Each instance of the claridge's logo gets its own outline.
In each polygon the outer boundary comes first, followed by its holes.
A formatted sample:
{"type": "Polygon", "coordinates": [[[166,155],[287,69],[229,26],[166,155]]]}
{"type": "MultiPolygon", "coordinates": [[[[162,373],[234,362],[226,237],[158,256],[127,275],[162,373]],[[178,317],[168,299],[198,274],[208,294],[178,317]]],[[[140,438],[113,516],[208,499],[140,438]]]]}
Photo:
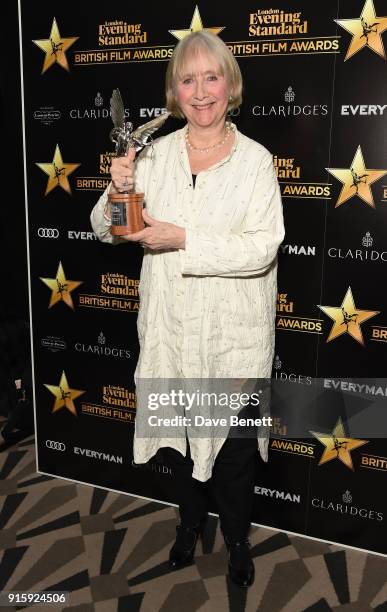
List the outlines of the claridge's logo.
{"type": "Polygon", "coordinates": [[[101,331],[97,338],[97,340],[93,342],[87,341],[78,341],[74,344],[74,348],[76,351],[99,357],[108,357],[128,359],[132,358],[129,350],[125,348],[116,346],[112,346],[108,343],[105,335],[101,331]]]}
{"type": "Polygon", "coordinates": [[[376,248],[370,249],[374,244],[374,239],[368,230],[361,239],[361,244],[351,248],[339,246],[330,246],[328,249],[328,256],[339,261],[358,262],[368,262],[381,264],[382,263],[387,263],[387,250],[383,251],[377,250],[376,248]],[[357,248],[361,246],[362,248],[357,248]]]}
{"type": "Polygon", "coordinates": [[[340,501],[335,501],[328,499],[314,497],[311,502],[313,508],[320,510],[331,511],[343,516],[346,515],[353,518],[357,518],[380,521],[384,520],[383,512],[378,511],[378,510],[365,507],[360,507],[353,505],[353,497],[350,491],[346,490],[341,496],[340,501]]]}
{"type": "Polygon", "coordinates": [[[290,382],[304,385],[308,385],[308,386],[312,384],[312,380],[311,376],[307,376],[299,374],[282,371],[283,365],[281,360],[277,354],[275,357],[273,366],[275,371],[274,374],[274,378],[277,380],[290,382]]]}
{"type": "Polygon", "coordinates": [[[284,100],[287,104],[260,105],[256,105],[252,107],[252,114],[256,117],[263,117],[286,118],[290,116],[298,117],[299,116],[307,117],[312,116],[327,116],[329,112],[328,104],[310,103],[311,102],[305,103],[298,101],[298,103],[294,104],[296,97],[295,92],[290,85],[284,95],[284,100]]]}

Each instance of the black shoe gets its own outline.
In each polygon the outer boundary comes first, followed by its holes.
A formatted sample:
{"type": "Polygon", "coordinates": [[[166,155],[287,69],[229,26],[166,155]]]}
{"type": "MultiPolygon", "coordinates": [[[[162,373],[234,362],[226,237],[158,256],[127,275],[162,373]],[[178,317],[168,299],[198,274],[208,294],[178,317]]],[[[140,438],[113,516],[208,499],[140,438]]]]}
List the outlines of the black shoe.
{"type": "Polygon", "coordinates": [[[193,560],[197,539],[202,532],[204,527],[205,519],[203,519],[198,525],[191,527],[184,527],[180,524],[176,528],[177,533],[175,542],[170,551],[169,556],[169,566],[174,569],[178,569],[188,564],[193,560]]]}
{"type": "Polygon", "coordinates": [[[244,539],[237,541],[231,541],[225,536],[225,541],[229,554],[229,559],[228,566],[230,579],[237,585],[241,587],[248,587],[253,584],[255,576],[255,569],[251,557],[249,539],[244,539]]]}

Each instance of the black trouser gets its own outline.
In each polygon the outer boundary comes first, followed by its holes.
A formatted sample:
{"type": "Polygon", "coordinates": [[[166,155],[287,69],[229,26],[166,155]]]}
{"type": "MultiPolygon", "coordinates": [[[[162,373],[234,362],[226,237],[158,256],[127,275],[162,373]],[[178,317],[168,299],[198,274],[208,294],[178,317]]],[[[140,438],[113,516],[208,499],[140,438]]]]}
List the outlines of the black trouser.
{"type": "Polygon", "coordinates": [[[192,477],[193,462],[191,458],[189,444],[187,439],[187,454],[184,458],[180,452],[168,447],[162,449],[165,463],[171,466],[176,478],[176,489],[182,525],[187,527],[197,525],[207,512],[208,493],[210,489],[218,506],[221,529],[223,533],[229,540],[236,541],[247,537],[250,525],[253,501],[253,493],[255,469],[257,457],[257,440],[255,436],[251,438],[227,438],[216,457],[212,472],[212,477],[204,483],[192,477]]]}

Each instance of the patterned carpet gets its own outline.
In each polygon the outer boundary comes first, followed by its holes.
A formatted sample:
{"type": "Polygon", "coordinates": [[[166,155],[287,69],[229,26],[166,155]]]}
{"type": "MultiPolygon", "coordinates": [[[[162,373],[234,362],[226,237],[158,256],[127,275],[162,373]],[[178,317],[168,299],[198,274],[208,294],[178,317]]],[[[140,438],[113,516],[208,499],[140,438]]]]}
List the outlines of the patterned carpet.
{"type": "MultiPolygon", "coordinates": [[[[29,437],[0,454],[2,507],[0,515],[1,533],[0,590],[26,591],[63,590],[71,592],[70,603],[65,606],[33,606],[34,610],[63,610],[74,612],[150,612],[199,611],[322,612],[339,609],[348,612],[387,611],[387,559],[382,557],[289,535],[253,526],[250,538],[256,571],[256,581],[248,591],[234,586],[226,576],[227,555],[216,517],[210,517],[203,542],[199,542],[194,564],[178,571],[170,571],[166,562],[175,534],[177,512],[175,507],[36,474],[33,436],[29,437]]],[[[16,609],[3,607],[3,611],[16,609]]]]}

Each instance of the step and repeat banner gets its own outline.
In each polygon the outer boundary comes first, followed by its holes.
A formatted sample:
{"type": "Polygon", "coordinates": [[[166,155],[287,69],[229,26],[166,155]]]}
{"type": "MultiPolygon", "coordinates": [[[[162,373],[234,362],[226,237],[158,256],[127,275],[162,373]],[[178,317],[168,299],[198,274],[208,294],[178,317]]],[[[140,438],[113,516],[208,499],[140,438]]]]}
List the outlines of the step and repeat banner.
{"type": "MultiPolygon", "coordinates": [[[[387,263],[387,80],[386,76],[387,10],[382,0],[328,1],[312,5],[305,0],[291,2],[189,3],[166,2],[128,3],[119,0],[100,7],[88,0],[57,5],[41,0],[38,5],[20,0],[26,152],[30,276],[34,357],[38,466],[40,472],[174,504],[174,472],[159,459],[133,466],[132,444],[136,407],[133,375],[138,355],[136,326],[141,249],[131,244],[112,246],[98,242],[88,221],[91,209],[109,182],[109,169],[112,156],[110,104],[111,91],[118,86],[124,99],[126,118],[137,127],[164,112],[164,80],[167,63],[178,40],[194,30],[208,29],[222,38],[237,58],[244,78],[244,101],[231,118],[243,133],[263,144],[272,153],[283,197],[286,237],[279,250],[276,345],[273,378],[279,385],[273,394],[271,435],[267,465],[257,458],[254,522],[382,553],[387,553],[387,511],[385,494],[387,451],[382,425],[351,429],[351,422],[369,408],[370,419],[387,411],[386,349],[387,345],[387,293],[384,286],[387,263]],[[318,381],[318,392],[302,406],[303,390],[310,391],[318,381]],[[301,425],[293,428],[293,416],[301,425]]],[[[169,118],[158,136],[181,127],[183,123],[169,118]]]]}

